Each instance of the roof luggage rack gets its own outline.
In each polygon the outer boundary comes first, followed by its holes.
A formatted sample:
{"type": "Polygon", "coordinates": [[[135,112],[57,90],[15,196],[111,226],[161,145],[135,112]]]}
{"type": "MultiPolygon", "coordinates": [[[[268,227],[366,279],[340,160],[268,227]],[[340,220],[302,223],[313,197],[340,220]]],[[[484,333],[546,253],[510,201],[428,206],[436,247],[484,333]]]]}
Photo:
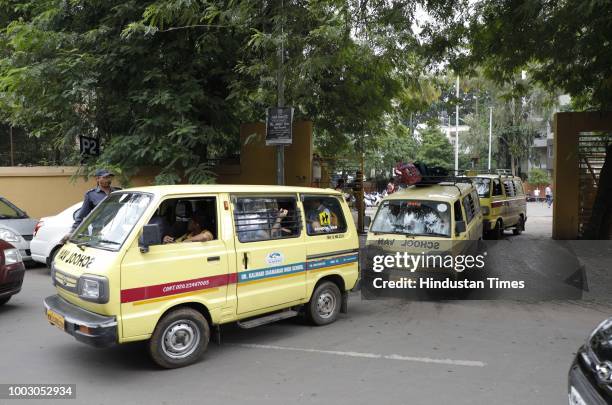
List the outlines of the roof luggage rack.
{"type": "Polygon", "coordinates": [[[469,184],[473,184],[472,179],[467,177],[448,175],[444,176],[423,176],[422,181],[413,185],[419,187],[435,185],[442,183],[449,183],[455,185],[461,183],[469,184]]]}
{"type": "Polygon", "coordinates": [[[459,170],[467,175],[471,176],[481,174],[491,174],[503,176],[512,176],[512,172],[511,169],[493,169],[489,170],[485,169],[469,169],[465,170],[459,170]]]}

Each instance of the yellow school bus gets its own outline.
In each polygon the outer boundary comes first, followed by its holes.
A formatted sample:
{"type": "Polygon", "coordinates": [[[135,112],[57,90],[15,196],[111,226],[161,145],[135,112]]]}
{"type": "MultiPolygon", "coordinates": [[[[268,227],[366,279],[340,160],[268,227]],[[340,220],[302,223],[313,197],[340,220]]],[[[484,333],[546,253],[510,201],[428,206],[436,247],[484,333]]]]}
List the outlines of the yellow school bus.
{"type": "Polygon", "coordinates": [[[76,230],[55,257],[51,270],[57,294],[43,300],[48,321],[82,342],[101,347],[113,344],[147,340],[152,359],[164,368],[181,367],[197,361],[205,352],[212,332],[220,335],[219,325],[235,322],[244,329],[303,314],[315,325],[329,324],[347,309],[347,296],[358,280],[358,235],[349,209],[340,192],[326,189],[275,186],[205,185],[177,185],[135,188],[114,192],[95,208],[76,230]]]}
{"type": "Polygon", "coordinates": [[[526,197],[520,177],[503,174],[479,174],[476,176],[470,176],[477,188],[480,199],[480,203],[482,207],[484,236],[493,239],[500,239],[503,235],[504,229],[512,229],[514,235],[520,235],[525,229],[525,225],[527,220],[526,203],[526,197]]]}

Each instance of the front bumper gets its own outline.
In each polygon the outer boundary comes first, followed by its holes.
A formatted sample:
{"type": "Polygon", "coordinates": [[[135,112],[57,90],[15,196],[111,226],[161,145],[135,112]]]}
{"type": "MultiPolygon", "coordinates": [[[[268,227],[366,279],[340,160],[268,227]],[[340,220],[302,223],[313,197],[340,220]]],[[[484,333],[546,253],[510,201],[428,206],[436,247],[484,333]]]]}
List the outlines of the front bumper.
{"type": "Polygon", "coordinates": [[[53,295],[44,299],[45,314],[50,310],[64,318],[64,331],[74,337],[79,341],[97,347],[106,347],[117,343],[117,322],[115,317],[101,315],[85,310],[66,301],[58,295],[53,295]]]}
{"type": "Polygon", "coordinates": [[[568,375],[568,396],[573,388],[588,405],[606,405],[612,403],[612,392],[609,387],[603,388],[598,382],[594,372],[587,363],[588,356],[583,346],[578,352],[570,368],[568,375]]]}
{"type": "Polygon", "coordinates": [[[25,273],[25,268],[23,263],[16,263],[18,264],[7,265],[0,269],[0,298],[3,298],[14,295],[20,292],[22,286],[25,273]]]}

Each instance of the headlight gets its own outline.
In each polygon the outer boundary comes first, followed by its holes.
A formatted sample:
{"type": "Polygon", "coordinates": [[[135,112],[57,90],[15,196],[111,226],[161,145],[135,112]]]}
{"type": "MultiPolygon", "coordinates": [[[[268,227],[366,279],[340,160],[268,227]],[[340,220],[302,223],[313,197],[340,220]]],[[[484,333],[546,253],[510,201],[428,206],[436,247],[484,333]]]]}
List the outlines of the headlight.
{"type": "Polygon", "coordinates": [[[7,242],[19,242],[20,240],[20,236],[8,229],[4,228],[0,228],[0,239],[2,239],[6,241],[7,242]]]}
{"type": "Polygon", "coordinates": [[[108,281],[105,277],[92,275],[84,275],[79,278],[77,291],[80,298],[87,301],[99,303],[104,303],[108,302],[108,281]]]}
{"type": "Polygon", "coordinates": [[[5,251],[4,249],[5,264],[8,265],[14,264],[22,262],[22,258],[18,249],[6,249],[5,251]]]}
{"type": "Polygon", "coordinates": [[[481,206],[482,214],[486,216],[489,215],[490,211],[488,206],[481,206]]]}

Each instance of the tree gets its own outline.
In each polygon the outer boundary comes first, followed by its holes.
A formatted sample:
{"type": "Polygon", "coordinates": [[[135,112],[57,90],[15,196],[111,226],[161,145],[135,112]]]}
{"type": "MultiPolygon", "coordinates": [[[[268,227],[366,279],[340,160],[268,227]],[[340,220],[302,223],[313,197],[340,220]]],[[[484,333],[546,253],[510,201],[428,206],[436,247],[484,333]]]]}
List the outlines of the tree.
{"type": "Polygon", "coordinates": [[[612,2],[596,0],[568,0],[563,2],[543,0],[528,1],[504,0],[480,0],[471,2],[457,2],[453,16],[429,23],[424,29],[423,36],[426,40],[425,54],[433,61],[448,60],[452,68],[465,74],[480,69],[491,79],[499,83],[511,83],[516,74],[522,70],[548,90],[554,92],[560,89],[570,94],[581,108],[605,110],[612,106],[612,66],[608,49],[600,45],[612,42],[612,2]]]}
{"type": "Polygon", "coordinates": [[[420,140],[420,144],[417,153],[417,160],[429,166],[439,166],[447,168],[453,167],[454,155],[452,146],[444,134],[433,125],[427,127],[419,132],[420,140]]]}
{"type": "Polygon", "coordinates": [[[541,186],[550,184],[550,179],[547,172],[545,170],[536,168],[530,171],[528,177],[528,182],[539,187],[541,186]]]}
{"type": "MultiPolygon", "coordinates": [[[[22,128],[32,136],[47,139],[73,150],[77,134],[99,137],[103,145],[103,154],[95,164],[109,164],[128,174],[143,166],[157,166],[163,168],[157,182],[172,183],[184,177],[191,182],[211,181],[208,161],[238,152],[238,127],[241,122],[263,120],[266,107],[276,104],[278,83],[284,83],[285,103],[295,107],[297,117],[314,120],[316,133],[336,139],[333,143],[365,146],[364,138],[377,133],[387,115],[403,106],[401,99],[406,89],[412,89],[423,67],[415,53],[418,45],[411,27],[416,5],[377,0],[368,2],[332,0],[306,2],[286,0],[208,1],[161,0],[157,1],[99,1],[85,2],[0,0],[0,91],[0,112],[2,119],[22,128]],[[279,49],[282,43],[285,63],[279,64],[279,49]],[[277,80],[281,71],[285,81],[277,80]]],[[[79,159],[74,151],[73,162],[79,159]]]]}

